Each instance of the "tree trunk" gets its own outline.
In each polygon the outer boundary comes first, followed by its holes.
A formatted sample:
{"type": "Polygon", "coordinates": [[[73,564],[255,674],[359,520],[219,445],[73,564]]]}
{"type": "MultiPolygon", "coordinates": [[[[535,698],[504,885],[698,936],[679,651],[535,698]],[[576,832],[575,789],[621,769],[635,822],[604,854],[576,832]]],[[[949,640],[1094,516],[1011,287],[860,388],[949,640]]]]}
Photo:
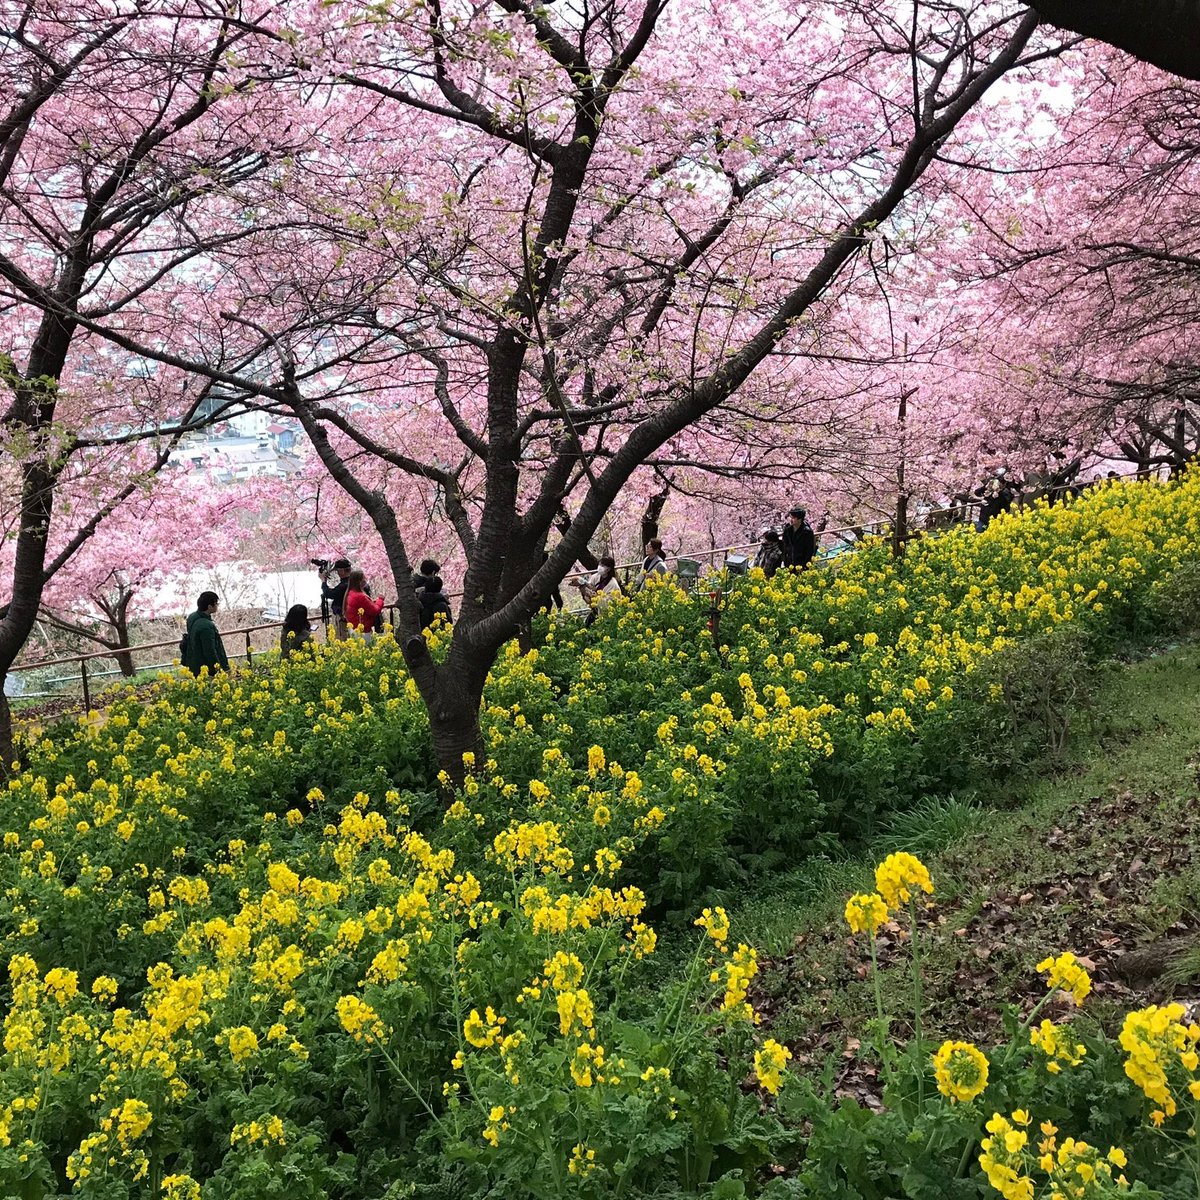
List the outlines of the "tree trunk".
{"type": "Polygon", "coordinates": [[[477,765],[481,765],[486,756],[480,722],[482,686],[477,688],[443,670],[436,685],[433,700],[428,704],[431,739],[437,764],[456,786],[464,782],[467,772],[463,754],[473,753],[477,765]]]}
{"type": "Polygon", "coordinates": [[[1195,0],[1036,0],[1034,7],[1043,19],[1055,25],[1104,41],[1165,70],[1192,79],[1200,79],[1200,4],[1195,0]]]}
{"type": "Polygon", "coordinates": [[[135,667],[133,657],[130,651],[131,647],[128,624],[128,607],[133,592],[122,589],[121,597],[113,614],[112,621],[115,634],[115,648],[119,651],[115,656],[118,667],[125,678],[132,678],[135,673],[135,667]]]}
{"type": "MultiPolygon", "coordinates": [[[[12,598],[0,623],[0,687],[27,640],[36,622],[44,585],[43,575],[47,532],[51,518],[56,475],[43,464],[35,461],[24,465],[21,513],[12,573],[12,598]]],[[[6,700],[0,707],[0,775],[7,772],[12,762],[12,734],[11,711],[6,700]]]]}
{"type": "MultiPolygon", "coordinates": [[[[585,544],[577,553],[577,560],[586,570],[593,571],[597,569],[599,565],[598,559],[593,555],[585,544]]],[[[561,508],[555,524],[560,535],[565,536],[572,526],[572,519],[565,508],[561,508]]]]}
{"type": "Polygon", "coordinates": [[[0,672],[0,777],[6,776],[10,772],[14,759],[12,719],[8,698],[4,691],[7,680],[7,674],[0,672]]]}
{"type": "Polygon", "coordinates": [[[673,479],[669,478],[664,481],[664,485],[661,491],[653,494],[648,501],[646,508],[641,519],[641,547],[654,538],[659,538],[659,524],[665,504],[672,490],[673,479]]]}

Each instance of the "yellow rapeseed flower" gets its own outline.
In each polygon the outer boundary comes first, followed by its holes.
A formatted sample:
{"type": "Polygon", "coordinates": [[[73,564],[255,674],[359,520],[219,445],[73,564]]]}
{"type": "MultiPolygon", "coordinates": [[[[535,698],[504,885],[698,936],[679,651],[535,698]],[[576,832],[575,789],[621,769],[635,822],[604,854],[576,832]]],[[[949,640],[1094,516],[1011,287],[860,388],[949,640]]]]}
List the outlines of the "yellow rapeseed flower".
{"type": "Polygon", "coordinates": [[[933,887],[928,870],[915,856],[904,852],[890,854],[876,869],[876,889],[889,910],[898,910],[909,902],[918,890],[932,895],[933,887]]]}
{"type": "Polygon", "coordinates": [[[845,918],[853,934],[866,932],[873,935],[879,927],[889,919],[888,907],[879,893],[859,893],[850,897],[845,908],[845,918]]]}
{"type": "Polygon", "coordinates": [[[932,1058],[938,1090],[953,1102],[968,1102],[979,1096],[988,1086],[989,1064],[985,1055],[971,1043],[959,1041],[945,1041],[932,1058]]]}

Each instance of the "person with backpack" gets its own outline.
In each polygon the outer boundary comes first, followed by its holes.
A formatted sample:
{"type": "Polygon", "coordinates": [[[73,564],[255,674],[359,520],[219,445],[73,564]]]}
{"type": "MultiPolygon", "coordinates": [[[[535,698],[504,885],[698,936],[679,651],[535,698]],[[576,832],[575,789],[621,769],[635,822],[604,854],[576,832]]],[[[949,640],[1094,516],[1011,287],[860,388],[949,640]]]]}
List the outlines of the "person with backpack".
{"type": "Polygon", "coordinates": [[[417,593],[420,604],[421,624],[422,629],[430,628],[440,614],[447,625],[452,624],[452,611],[447,597],[444,592],[442,579],[437,574],[426,578],[424,585],[417,593]]]}
{"type": "Polygon", "coordinates": [[[788,522],[784,527],[782,535],[783,566],[797,570],[805,569],[816,555],[816,535],[808,521],[805,508],[797,506],[790,510],[788,522]]]}
{"type": "Polygon", "coordinates": [[[364,572],[356,569],[349,573],[343,611],[349,631],[360,634],[370,641],[373,636],[376,624],[382,613],[385,603],[383,597],[373,600],[368,591],[364,572]]]}
{"type": "Polygon", "coordinates": [[[327,605],[333,621],[328,634],[336,639],[345,639],[347,632],[347,626],[343,611],[348,579],[351,569],[351,562],[344,557],[338,559],[331,564],[322,563],[318,570],[321,580],[321,593],[323,602],[327,605]],[[336,577],[337,582],[331,586],[330,580],[336,577]]]}
{"type": "Polygon", "coordinates": [[[219,606],[219,596],[213,591],[204,591],[198,597],[196,610],[188,616],[185,635],[180,644],[182,665],[198,677],[206,667],[211,675],[218,670],[229,671],[229,664],[222,640],[213,618],[219,606]]]}
{"type": "Polygon", "coordinates": [[[778,532],[771,528],[763,531],[760,546],[754,560],[753,566],[762,569],[767,579],[771,579],[783,564],[784,558],[784,552],[778,532]]]}

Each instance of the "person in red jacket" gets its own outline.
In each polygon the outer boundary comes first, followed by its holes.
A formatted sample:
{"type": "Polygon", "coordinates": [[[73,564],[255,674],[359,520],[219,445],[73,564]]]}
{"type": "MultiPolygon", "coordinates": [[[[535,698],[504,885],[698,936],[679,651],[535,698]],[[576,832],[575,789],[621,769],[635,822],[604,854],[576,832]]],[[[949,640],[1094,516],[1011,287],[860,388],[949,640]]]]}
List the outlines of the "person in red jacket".
{"type": "Polygon", "coordinates": [[[385,606],[383,597],[373,598],[367,593],[367,586],[364,573],[360,570],[352,570],[347,579],[347,588],[343,603],[343,614],[350,630],[360,634],[369,634],[373,629],[376,620],[385,606]]]}

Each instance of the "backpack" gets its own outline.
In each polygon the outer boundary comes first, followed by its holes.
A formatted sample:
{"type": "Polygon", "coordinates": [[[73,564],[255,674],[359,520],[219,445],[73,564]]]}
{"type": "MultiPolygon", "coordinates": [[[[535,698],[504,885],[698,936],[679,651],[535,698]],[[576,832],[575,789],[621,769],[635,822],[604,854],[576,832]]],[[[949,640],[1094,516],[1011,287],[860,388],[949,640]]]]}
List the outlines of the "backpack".
{"type": "Polygon", "coordinates": [[[178,647],[179,656],[181,661],[186,658],[188,647],[188,633],[185,631],[180,640],[178,647]]]}

